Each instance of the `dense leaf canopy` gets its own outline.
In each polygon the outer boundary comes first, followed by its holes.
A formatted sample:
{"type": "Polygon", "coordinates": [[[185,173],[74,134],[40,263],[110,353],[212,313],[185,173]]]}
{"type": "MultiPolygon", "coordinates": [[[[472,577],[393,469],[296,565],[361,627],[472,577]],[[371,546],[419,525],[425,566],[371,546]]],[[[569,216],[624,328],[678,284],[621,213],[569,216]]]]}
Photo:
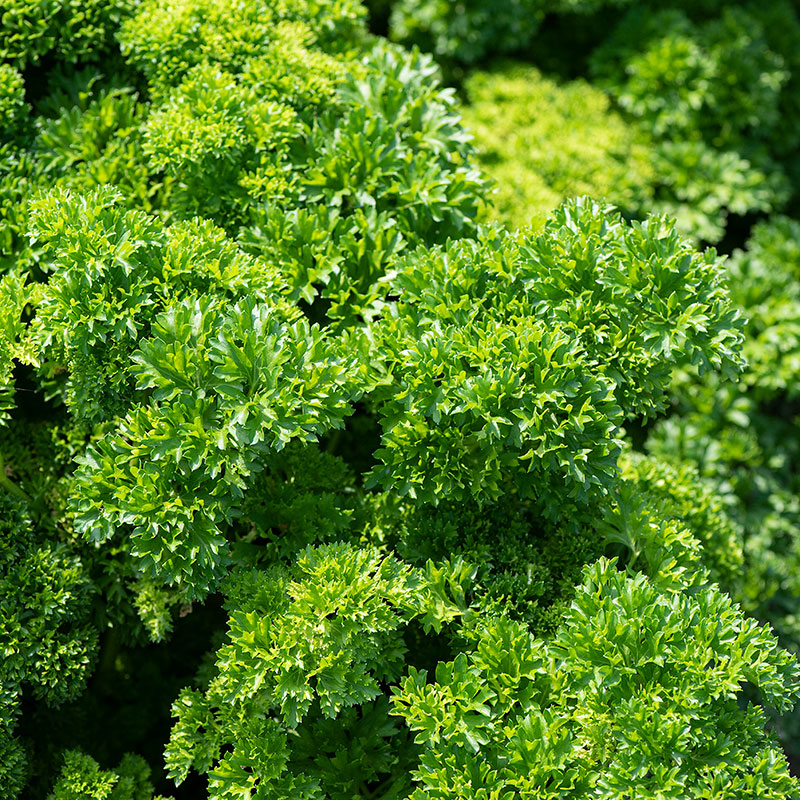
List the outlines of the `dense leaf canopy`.
{"type": "Polygon", "coordinates": [[[798,756],[800,545],[798,397],[800,224],[797,220],[800,20],[790,0],[738,4],[604,0],[254,0],[7,1],[0,11],[0,800],[156,800],[160,798],[361,800],[772,799],[800,797],[787,757],[798,756]]]}

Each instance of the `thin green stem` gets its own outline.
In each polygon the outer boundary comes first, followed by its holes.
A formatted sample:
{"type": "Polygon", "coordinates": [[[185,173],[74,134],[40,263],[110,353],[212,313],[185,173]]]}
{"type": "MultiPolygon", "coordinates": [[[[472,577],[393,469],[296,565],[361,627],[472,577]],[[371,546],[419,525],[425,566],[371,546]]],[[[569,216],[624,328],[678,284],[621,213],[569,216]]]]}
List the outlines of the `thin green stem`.
{"type": "Polygon", "coordinates": [[[23,500],[30,506],[32,506],[33,502],[30,496],[25,492],[9,478],[5,471],[4,457],[0,453],[0,486],[4,488],[10,493],[23,500]]]}

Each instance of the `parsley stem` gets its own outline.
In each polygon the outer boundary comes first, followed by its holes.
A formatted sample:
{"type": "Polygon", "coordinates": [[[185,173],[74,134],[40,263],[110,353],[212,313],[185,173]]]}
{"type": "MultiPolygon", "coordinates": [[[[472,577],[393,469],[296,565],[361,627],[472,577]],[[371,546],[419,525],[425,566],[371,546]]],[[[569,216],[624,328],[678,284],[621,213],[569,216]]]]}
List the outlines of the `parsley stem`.
{"type": "Polygon", "coordinates": [[[33,505],[32,500],[29,495],[11,480],[6,473],[3,455],[0,453],[0,485],[10,493],[23,500],[30,506],[33,505]]]}

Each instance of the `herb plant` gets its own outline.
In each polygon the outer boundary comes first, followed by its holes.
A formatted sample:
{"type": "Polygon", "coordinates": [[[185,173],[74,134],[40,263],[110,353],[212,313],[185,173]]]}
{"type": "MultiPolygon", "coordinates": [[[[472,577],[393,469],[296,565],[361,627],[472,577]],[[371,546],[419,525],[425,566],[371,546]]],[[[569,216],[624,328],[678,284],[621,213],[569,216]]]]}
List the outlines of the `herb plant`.
{"type": "MultiPolygon", "coordinates": [[[[533,175],[554,164],[536,226],[510,198],[504,213],[521,215],[512,230],[492,220],[490,186],[452,90],[441,87],[433,58],[369,34],[365,9],[353,0],[166,0],[108,5],[13,4],[0,18],[0,220],[0,799],[133,800],[178,797],[347,799],[358,798],[793,798],[800,792],[769,719],[793,708],[800,691],[790,606],[796,566],[790,462],[795,446],[765,406],[794,396],[790,351],[795,222],[782,216],[755,228],[750,249],[728,262],[684,237],[661,207],[647,153],[680,159],[662,130],[643,140],[630,119],[662,114],[622,64],[646,62],[656,33],[640,42],[645,54],[610,45],[593,62],[613,97],[632,96],[625,120],[587,83],[558,84],[531,67],[467,82],[477,105],[511,93],[527,133],[550,130],[521,99],[527,84],[557,104],[552,131],[585,108],[593,115],[560,168],[543,150],[524,159],[533,175]],[[744,443],[728,430],[744,418],[755,420],[744,443]],[[570,196],[603,183],[602,197],[570,196]],[[604,124],[605,143],[583,147],[604,124]]],[[[701,147],[733,157],[747,184],[753,120],[725,128],[728,110],[692,115],[677,94],[677,110],[701,147]]],[[[500,50],[520,47],[550,12],[588,15],[602,3],[562,3],[557,8],[504,4],[488,36],[500,50]]],[[[764,21],[765,53],[739,40],[743,70],[766,63],[762,100],[783,108],[790,75],[764,21]]],[[[669,16],[684,37],[724,58],[716,24],[676,11],[669,16]]],[[[467,62],[481,58],[490,43],[459,35],[434,52],[467,62]]],[[[770,208],[779,201],[756,180],[763,205],[726,199],[709,211],[770,208]]],[[[785,188],[785,154],[751,162],[785,188]]],[[[740,32],[750,12],[722,12],[723,23],[740,32]]],[[[763,142],[779,135],[778,110],[763,123],[763,142]]],[[[496,143],[499,162],[524,152],[496,143]]]]}

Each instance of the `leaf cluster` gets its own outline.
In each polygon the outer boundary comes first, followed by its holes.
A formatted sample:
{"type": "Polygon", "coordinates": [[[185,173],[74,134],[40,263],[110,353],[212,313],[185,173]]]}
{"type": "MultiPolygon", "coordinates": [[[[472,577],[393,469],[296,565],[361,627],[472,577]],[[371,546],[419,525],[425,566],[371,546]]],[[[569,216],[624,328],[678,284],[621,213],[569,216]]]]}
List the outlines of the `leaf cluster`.
{"type": "Polygon", "coordinates": [[[406,720],[423,750],[415,776],[419,786],[411,797],[424,798],[537,796],[557,798],[686,797],[781,797],[796,790],[796,780],[772,770],[777,754],[773,743],[759,731],[761,711],[754,707],[742,708],[733,700],[746,680],[754,683],[777,703],[790,703],[796,691],[796,665],[778,651],[774,637],[743,616],[725,595],[713,588],[690,594],[660,589],[641,575],[629,578],[616,571],[613,562],[602,560],[585,570],[583,581],[556,637],[547,645],[533,638],[523,625],[505,620],[480,624],[473,633],[473,649],[437,666],[434,678],[412,668],[392,699],[396,712],[406,720]],[[741,657],[755,642],[765,657],[744,670],[741,657]]]}
{"type": "Polygon", "coordinates": [[[668,224],[658,220],[628,226],[608,208],[582,199],[565,203],[538,234],[510,234],[489,228],[477,241],[457,242],[442,250],[419,251],[407,259],[389,283],[398,300],[386,306],[378,338],[394,382],[378,392],[383,437],[378,456],[383,465],[373,471],[371,481],[431,503],[443,498],[496,498],[505,491],[501,478],[509,479],[520,496],[547,497],[550,492],[582,501],[607,490],[615,477],[618,448],[614,435],[625,414],[652,414],[663,408],[671,365],[690,362],[703,370],[717,367],[734,374],[738,367],[736,323],[717,274],[714,254],[695,255],[668,224]]]}
{"type": "Polygon", "coordinates": [[[611,109],[609,100],[603,92],[583,81],[557,83],[534,67],[510,62],[489,71],[474,71],[465,82],[467,101],[463,119],[474,135],[480,159],[490,177],[497,182],[490,216],[516,227],[531,225],[540,227],[549,212],[567,198],[587,194],[598,200],[605,200],[634,216],[647,204],[657,172],[650,163],[651,155],[645,138],[611,109]]]}

